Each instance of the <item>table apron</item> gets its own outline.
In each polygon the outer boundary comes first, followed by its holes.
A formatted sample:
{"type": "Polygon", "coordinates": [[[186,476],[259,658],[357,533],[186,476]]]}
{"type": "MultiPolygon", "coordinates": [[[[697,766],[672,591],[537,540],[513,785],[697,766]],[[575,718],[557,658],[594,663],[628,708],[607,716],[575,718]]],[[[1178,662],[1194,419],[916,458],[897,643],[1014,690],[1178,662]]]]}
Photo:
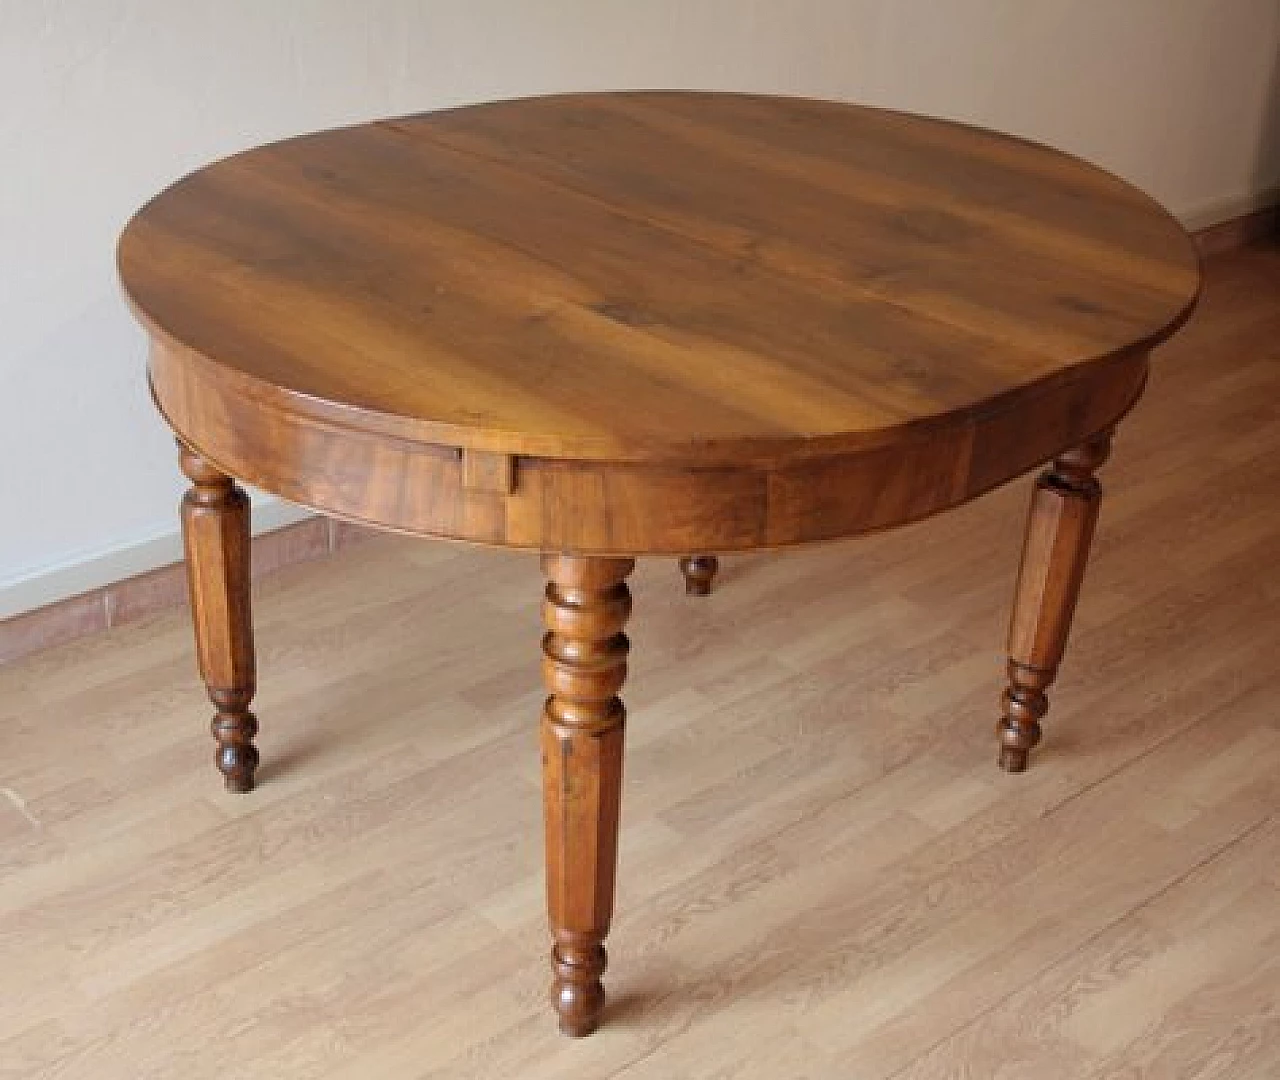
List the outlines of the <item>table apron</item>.
{"type": "Polygon", "coordinates": [[[739,466],[570,460],[517,456],[504,468],[491,452],[473,461],[459,448],[420,443],[334,424],[263,401],[250,401],[199,375],[199,367],[153,348],[150,380],[157,405],[179,438],[231,476],[303,506],[374,527],[492,545],[597,555],[679,554],[761,549],[837,539],[904,524],[967,501],[1114,425],[1134,405],[1144,386],[1148,362],[1144,354],[1115,358],[1084,377],[1048,387],[1027,401],[938,424],[916,439],[830,456],[739,466]]]}

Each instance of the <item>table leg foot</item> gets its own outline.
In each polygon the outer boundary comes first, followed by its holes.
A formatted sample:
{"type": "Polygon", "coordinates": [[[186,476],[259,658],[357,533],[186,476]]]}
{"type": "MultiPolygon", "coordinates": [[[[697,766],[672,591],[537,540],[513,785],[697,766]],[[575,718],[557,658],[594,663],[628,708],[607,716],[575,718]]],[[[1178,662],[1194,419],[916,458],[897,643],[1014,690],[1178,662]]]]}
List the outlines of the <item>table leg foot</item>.
{"type": "Polygon", "coordinates": [[[181,512],[187,572],[200,673],[217,711],[210,727],[216,742],[216,764],[224,776],[227,790],[238,794],[252,790],[259,757],[253,741],[259,726],[249,707],[255,691],[255,668],[250,596],[250,510],[248,496],[233,481],[196,452],[182,446],[180,458],[182,470],[193,484],[182,500],[181,512]]]}
{"type": "Polygon", "coordinates": [[[685,556],[679,560],[679,566],[685,581],[687,595],[704,596],[710,594],[713,581],[718,571],[718,558],[712,555],[685,556]]]}
{"type": "Polygon", "coordinates": [[[622,766],[625,711],[618,694],[624,682],[629,644],[623,631],[632,606],[626,578],[635,565],[632,559],[544,556],[543,569],[548,581],[543,609],[543,675],[548,694],[541,725],[548,908],[553,941],[553,1000],[562,1032],[576,1037],[590,1034],[598,1025],[604,1006],[605,939],[612,918],[622,766]]]}
{"type": "Polygon", "coordinates": [[[1057,675],[1079,593],[1101,501],[1101,487],[1093,473],[1108,457],[1111,437],[1109,431],[1061,455],[1038,480],[1031,506],[1009,634],[1008,686],[1002,698],[1002,716],[998,725],[1000,747],[999,766],[1009,772],[1022,772],[1027,766],[1029,753],[1041,739],[1040,721],[1048,710],[1047,690],[1057,675]]]}
{"type": "Polygon", "coordinates": [[[601,979],[607,967],[607,955],[604,946],[591,935],[578,935],[568,930],[554,931],[552,994],[560,1031],[571,1037],[583,1037],[596,1031],[604,1007],[605,993],[601,979]]]}
{"type": "Polygon", "coordinates": [[[1042,732],[1039,720],[1047,713],[1048,703],[1045,690],[1053,674],[1025,667],[1014,661],[1008,663],[1009,686],[1002,697],[1003,715],[999,725],[1000,751],[999,766],[1007,772],[1016,773],[1026,770],[1030,751],[1040,742],[1042,732]]]}
{"type": "Polygon", "coordinates": [[[216,765],[225,778],[226,791],[233,793],[247,793],[253,789],[259,754],[253,740],[258,730],[257,718],[247,709],[253,691],[229,691],[210,688],[209,695],[218,710],[211,723],[211,731],[216,741],[216,765]]]}

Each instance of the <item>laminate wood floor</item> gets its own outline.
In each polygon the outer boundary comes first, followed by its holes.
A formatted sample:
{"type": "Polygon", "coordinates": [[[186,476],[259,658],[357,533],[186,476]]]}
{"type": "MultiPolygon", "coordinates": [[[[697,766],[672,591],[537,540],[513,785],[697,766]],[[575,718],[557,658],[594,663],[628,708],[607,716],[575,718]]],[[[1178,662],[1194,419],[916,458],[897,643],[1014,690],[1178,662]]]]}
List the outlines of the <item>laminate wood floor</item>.
{"type": "Polygon", "coordinates": [[[272,578],[257,592],[263,767],[255,795],[221,793],[183,613],[106,634],[0,668],[0,1078],[284,1078],[923,1078],[1280,1077],[1280,251],[1257,249],[1212,259],[1202,313],[1157,359],[1147,400],[1121,431],[1075,633],[1031,772],[1008,777],[993,766],[1003,640],[1030,481],[908,530],[801,552],[729,560],[712,598],[685,598],[673,559],[643,561],[637,574],[621,863],[605,1029],[585,1042],[559,1038],[547,1006],[537,747],[539,574],[535,557],[384,537],[272,578]]]}

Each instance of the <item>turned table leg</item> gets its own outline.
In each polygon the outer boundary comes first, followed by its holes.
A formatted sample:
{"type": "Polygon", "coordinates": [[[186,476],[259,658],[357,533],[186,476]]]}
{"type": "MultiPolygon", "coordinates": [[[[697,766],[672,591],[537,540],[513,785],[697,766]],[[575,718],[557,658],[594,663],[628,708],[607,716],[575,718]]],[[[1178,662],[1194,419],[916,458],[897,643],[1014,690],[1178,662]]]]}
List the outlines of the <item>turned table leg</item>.
{"type": "Polygon", "coordinates": [[[1111,436],[1108,432],[1060,455],[1038,481],[1032,499],[1008,640],[1008,686],[1002,698],[1003,714],[998,726],[1000,741],[1000,767],[1012,773],[1026,769],[1029,751],[1041,740],[1040,720],[1048,710],[1046,691],[1055,678],[1063,653],[1082,581],[1101,498],[1101,487],[1093,473],[1108,457],[1111,436]]]}
{"type": "Polygon", "coordinates": [[[679,558],[679,567],[684,578],[687,594],[704,596],[710,593],[713,581],[718,571],[718,558],[713,555],[695,555],[679,558]]]}
{"type": "Polygon", "coordinates": [[[625,678],[629,644],[623,630],[632,606],[626,581],[635,560],[548,555],[541,562],[548,581],[543,608],[543,676],[549,695],[542,715],[541,736],[546,842],[546,871],[549,917],[553,943],[552,999],[564,1034],[585,1036],[597,1028],[604,1005],[605,940],[612,914],[623,750],[624,708],[618,695],[625,678]]]}
{"type": "Polygon", "coordinates": [[[259,753],[253,743],[259,724],[248,708],[255,690],[255,668],[250,599],[250,508],[248,496],[229,478],[194,451],[181,446],[181,468],[193,484],[182,500],[181,512],[186,562],[200,673],[217,711],[211,729],[217,744],[216,763],[230,792],[252,791],[259,753]]]}

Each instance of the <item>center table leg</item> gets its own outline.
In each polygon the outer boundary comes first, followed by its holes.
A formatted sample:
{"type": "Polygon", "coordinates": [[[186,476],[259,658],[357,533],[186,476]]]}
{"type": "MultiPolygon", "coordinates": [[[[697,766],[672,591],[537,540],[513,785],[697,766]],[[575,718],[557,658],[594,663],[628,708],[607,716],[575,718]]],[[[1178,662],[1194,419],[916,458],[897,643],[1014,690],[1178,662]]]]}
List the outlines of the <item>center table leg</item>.
{"type": "Polygon", "coordinates": [[[200,673],[217,711],[211,727],[217,743],[216,761],[230,792],[252,791],[259,753],[252,742],[259,725],[248,707],[255,691],[255,664],[250,602],[250,508],[247,493],[200,455],[183,446],[180,455],[181,468],[193,485],[183,498],[181,512],[186,562],[200,673]]]}
{"type": "Polygon", "coordinates": [[[552,998],[563,1033],[583,1037],[597,1028],[604,1005],[605,942],[613,906],[625,711],[618,694],[625,680],[629,643],[623,631],[632,607],[626,579],[634,567],[633,559],[545,555],[541,565],[548,580],[543,607],[543,677],[549,695],[542,714],[541,737],[546,843],[546,879],[553,952],[552,998]]]}
{"type": "Polygon", "coordinates": [[[1029,752],[1041,738],[1040,720],[1048,710],[1046,691],[1056,677],[1079,593],[1101,499],[1101,487],[1093,473],[1108,457],[1111,435],[1106,433],[1058,456],[1052,467],[1039,478],[1032,500],[1009,635],[1008,686],[1002,698],[1003,716],[999,723],[1001,768],[1016,773],[1026,769],[1029,752]]]}

